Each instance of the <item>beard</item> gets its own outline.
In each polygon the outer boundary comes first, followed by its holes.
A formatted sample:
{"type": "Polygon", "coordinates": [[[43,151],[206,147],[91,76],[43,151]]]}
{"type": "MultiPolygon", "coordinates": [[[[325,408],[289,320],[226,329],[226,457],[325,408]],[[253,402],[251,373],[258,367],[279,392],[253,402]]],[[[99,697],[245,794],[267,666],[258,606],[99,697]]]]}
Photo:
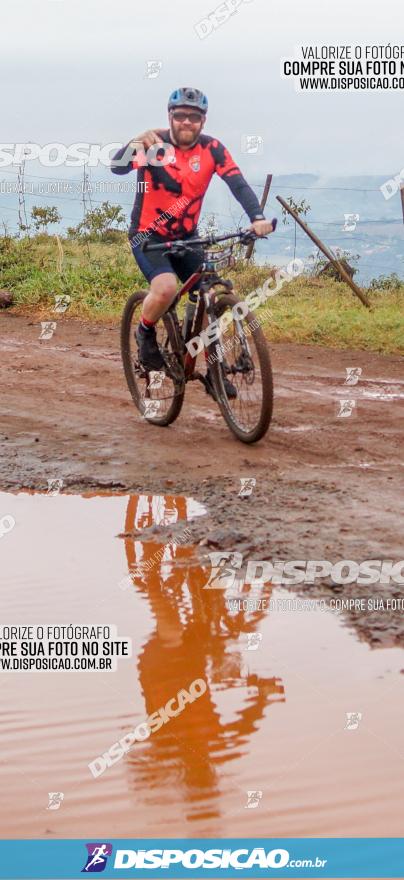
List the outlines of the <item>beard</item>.
{"type": "Polygon", "coordinates": [[[184,129],[179,125],[178,127],[172,124],[171,128],[171,132],[174,140],[178,146],[183,147],[190,147],[194,145],[198,139],[200,134],[201,128],[195,134],[195,131],[188,129],[184,129]]]}

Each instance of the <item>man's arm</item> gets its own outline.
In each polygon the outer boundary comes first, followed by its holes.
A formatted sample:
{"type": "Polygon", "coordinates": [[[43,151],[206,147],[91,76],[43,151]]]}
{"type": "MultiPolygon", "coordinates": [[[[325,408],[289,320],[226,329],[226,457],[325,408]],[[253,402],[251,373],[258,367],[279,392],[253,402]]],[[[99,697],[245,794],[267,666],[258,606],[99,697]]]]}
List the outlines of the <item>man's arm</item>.
{"type": "Polygon", "coordinates": [[[111,160],[111,171],[116,174],[126,174],[133,169],[133,160],[136,152],[136,148],[133,140],[118,150],[111,160]]]}
{"type": "MultiPolygon", "coordinates": [[[[126,145],[118,150],[111,161],[111,172],[118,174],[125,174],[131,171],[134,167],[133,163],[136,158],[138,153],[144,154],[152,145],[162,143],[162,137],[163,131],[159,129],[144,132],[134,138],[126,145]]],[[[146,164],[143,160],[141,164],[146,164]]]]}
{"type": "Polygon", "coordinates": [[[210,147],[215,163],[215,172],[226,182],[235,198],[241,205],[248,216],[251,222],[265,219],[256,195],[245,179],[226,147],[217,140],[213,140],[210,147]]]}

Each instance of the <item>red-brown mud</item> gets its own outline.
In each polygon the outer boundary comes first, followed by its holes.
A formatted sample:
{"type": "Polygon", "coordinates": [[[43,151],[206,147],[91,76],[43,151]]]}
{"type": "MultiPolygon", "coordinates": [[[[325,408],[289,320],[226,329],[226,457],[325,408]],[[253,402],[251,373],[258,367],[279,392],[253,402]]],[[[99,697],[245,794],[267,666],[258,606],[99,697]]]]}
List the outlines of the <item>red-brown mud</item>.
{"type": "MultiPolygon", "coordinates": [[[[7,313],[0,316],[1,390],[0,423],[0,489],[13,491],[29,488],[46,491],[49,478],[63,479],[63,492],[98,490],[188,494],[207,506],[208,514],[189,525],[201,554],[217,549],[236,549],[252,559],[307,559],[328,560],[403,559],[404,555],[399,525],[403,506],[402,478],[403,371],[400,357],[292,344],[271,345],[275,384],[274,420],[266,437],[255,446],[245,446],[232,437],[215,404],[198,383],[188,385],[183,410],[177,422],[168,428],[158,428],[142,421],[129,396],[121,366],[118,323],[97,324],[59,317],[53,338],[41,341],[39,320],[7,313]],[[257,480],[251,497],[239,498],[240,479],[247,477],[257,480]],[[337,415],[341,399],[356,400],[352,415],[343,419],[337,415]],[[361,367],[362,373],[357,385],[345,385],[347,367],[361,367]]],[[[360,635],[372,644],[404,644],[404,612],[365,612],[349,616],[360,635]]],[[[360,587],[356,584],[337,587],[326,582],[304,588],[313,595],[404,596],[404,587],[396,584],[360,587]]]]}

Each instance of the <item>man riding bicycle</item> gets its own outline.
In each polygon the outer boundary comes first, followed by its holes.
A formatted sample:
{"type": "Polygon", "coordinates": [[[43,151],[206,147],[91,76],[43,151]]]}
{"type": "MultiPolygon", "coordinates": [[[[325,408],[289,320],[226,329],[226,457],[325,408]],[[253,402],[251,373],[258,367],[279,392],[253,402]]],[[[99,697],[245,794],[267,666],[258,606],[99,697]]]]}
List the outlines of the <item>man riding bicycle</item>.
{"type": "MultiPolygon", "coordinates": [[[[159,242],[190,239],[197,235],[197,224],[204,196],[214,172],[224,180],[250,219],[254,233],[260,237],[273,231],[272,223],[265,219],[256,196],[224,145],[211,136],[202,134],[206,118],[208,103],[206,96],[197,89],[182,86],[170,95],[168,106],[169,129],[152,129],[138,135],[116,153],[111,162],[111,171],[124,175],[133,169],[138,170],[136,198],[131,215],[129,237],[133,254],[140,269],[150,284],[150,291],[145,298],[141,317],[136,333],[140,361],[147,370],[161,370],[165,365],[156,340],[155,324],[167,310],[175,298],[177,290],[176,275],[184,282],[200,265],[203,256],[196,248],[180,257],[169,256],[161,251],[143,253],[142,241],[159,242]]],[[[226,378],[227,394],[234,397],[238,392],[226,378]]],[[[194,301],[198,282],[190,291],[190,299],[194,301]]]]}

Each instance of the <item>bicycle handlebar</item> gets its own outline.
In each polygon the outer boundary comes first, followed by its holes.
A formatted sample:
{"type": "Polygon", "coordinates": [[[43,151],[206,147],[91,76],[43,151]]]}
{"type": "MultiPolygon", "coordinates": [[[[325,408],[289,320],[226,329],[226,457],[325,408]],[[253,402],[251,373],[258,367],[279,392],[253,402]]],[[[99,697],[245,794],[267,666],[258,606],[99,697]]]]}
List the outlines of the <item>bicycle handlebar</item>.
{"type": "MultiPolygon", "coordinates": [[[[217,243],[233,239],[239,239],[241,243],[246,245],[257,240],[260,236],[250,229],[246,229],[238,232],[219,236],[212,235],[202,239],[175,240],[162,243],[150,243],[146,241],[141,245],[142,251],[157,251],[164,250],[169,251],[184,248],[192,248],[196,246],[211,246],[217,243]]],[[[272,221],[273,231],[275,231],[277,224],[277,219],[273,217],[272,221]]]]}

